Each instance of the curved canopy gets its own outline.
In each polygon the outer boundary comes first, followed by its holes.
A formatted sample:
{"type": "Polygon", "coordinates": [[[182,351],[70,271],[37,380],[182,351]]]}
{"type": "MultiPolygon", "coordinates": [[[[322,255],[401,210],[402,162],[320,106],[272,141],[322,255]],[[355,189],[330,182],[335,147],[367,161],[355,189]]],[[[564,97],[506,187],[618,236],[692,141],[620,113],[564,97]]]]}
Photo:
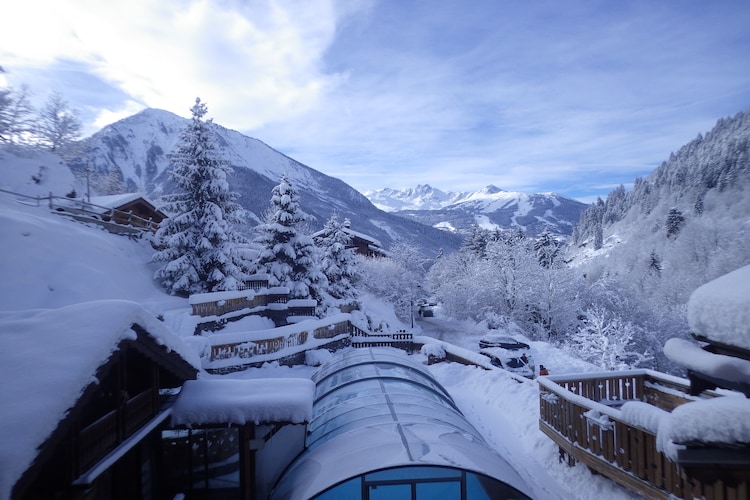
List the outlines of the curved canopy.
{"type": "Polygon", "coordinates": [[[360,482],[381,476],[389,470],[405,481],[410,474],[433,477],[437,470],[441,476],[459,473],[470,473],[485,483],[500,484],[516,498],[526,498],[519,492],[529,490],[514,469],[488,446],[482,437],[463,416],[446,390],[434,379],[426,368],[397,349],[372,348],[348,351],[335,357],[321,367],[312,377],[316,385],[312,419],[308,426],[306,449],[292,464],[280,480],[271,498],[276,499],[311,499],[335,486],[358,481],[351,491],[361,491],[360,482]]]}

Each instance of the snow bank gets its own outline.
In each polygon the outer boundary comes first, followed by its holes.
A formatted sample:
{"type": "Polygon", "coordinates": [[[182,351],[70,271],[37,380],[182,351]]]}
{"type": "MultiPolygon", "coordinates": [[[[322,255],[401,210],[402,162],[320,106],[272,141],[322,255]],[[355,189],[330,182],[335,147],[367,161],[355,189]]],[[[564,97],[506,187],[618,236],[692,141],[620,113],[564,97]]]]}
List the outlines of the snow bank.
{"type": "Polygon", "coordinates": [[[313,350],[307,350],[305,353],[305,365],[310,366],[319,366],[324,363],[328,361],[334,355],[326,349],[315,349],[313,350]]]}
{"type": "Polygon", "coordinates": [[[232,424],[243,425],[247,423],[289,422],[297,424],[307,422],[311,419],[315,385],[310,379],[296,378],[242,380],[210,378],[206,379],[186,381],[172,409],[171,425],[232,424]]]}
{"type": "Polygon", "coordinates": [[[692,332],[719,342],[750,349],[750,266],[745,266],[703,285],[693,292],[688,302],[688,322],[692,332]]]}

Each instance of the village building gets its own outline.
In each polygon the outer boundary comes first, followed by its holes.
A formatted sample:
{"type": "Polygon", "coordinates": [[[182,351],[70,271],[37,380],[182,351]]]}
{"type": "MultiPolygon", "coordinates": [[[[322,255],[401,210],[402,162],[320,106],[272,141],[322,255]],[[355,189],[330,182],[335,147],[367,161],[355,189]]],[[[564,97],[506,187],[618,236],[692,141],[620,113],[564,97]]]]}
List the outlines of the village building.
{"type": "MultiPolygon", "coordinates": [[[[351,229],[351,221],[345,218],[343,225],[343,230],[350,238],[350,243],[348,248],[353,248],[357,254],[367,257],[379,257],[388,256],[381,242],[375,238],[360,232],[355,231],[351,229]]],[[[320,230],[312,235],[313,239],[317,243],[326,235],[325,230],[320,230]]]]}
{"type": "Polygon", "coordinates": [[[156,441],[159,427],[169,420],[171,395],[187,380],[195,378],[200,368],[198,356],[151,314],[133,302],[110,300],[75,305],[53,310],[35,310],[15,313],[0,323],[0,334],[5,346],[0,357],[0,398],[4,404],[0,419],[0,499],[77,498],[149,498],[157,484],[162,464],[156,441]]]}
{"type": "Polygon", "coordinates": [[[142,194],[136,193],[127,193],[127,194],[93,197],[87,200],[83,198],[78,199],[49,195],[49,209],[59,215],[65,216],[84,223],[97,225],[115,234],[135,235],[145,232],[155,232],[163,220],[167,218],[167,214],[157,209],[153,203],[142,194]]]}
{"type": "Polygon", "coordinates": [[[99,213],[105,221],[113,222],[117,224],[125,225],[148,226],[155,231],[158,226],[167,216],[165,213],[157,209],[153,202],[144,195],[139,193],[126,193],[128,194],[91,197],[89,203],[97,208],[93,211],[99,213]]]}

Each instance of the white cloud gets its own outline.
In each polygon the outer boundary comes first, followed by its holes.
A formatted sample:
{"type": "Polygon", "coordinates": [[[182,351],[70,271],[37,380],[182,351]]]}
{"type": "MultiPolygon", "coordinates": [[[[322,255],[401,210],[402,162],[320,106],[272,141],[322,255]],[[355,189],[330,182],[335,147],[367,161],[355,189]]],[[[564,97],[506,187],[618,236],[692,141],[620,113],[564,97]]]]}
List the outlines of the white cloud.
{"type": "Polygon", "coordinates": [[[88,131],[89,135],[99,130],[105,126],[133,115],[143,110],[144,106],[141,104],[131,100],[124,102],[124,106],[114,110],[107,109],[107,108],[95,110],[96,114],[93,124],[92,130],[88,131]]]}
{"type": "Polygon", "coordinates": [[[106,2],[82,0],[16,3],[0,23],[0,57],[10,66],[40,67],[62,59],[85,62],[98,77],[125,92],[134,101],[186,115],[196,95],[208,102],[210,115],[221,117],[220,122],[229,127],[247,129],[280,119],[289,119],[316,106],[322,95],[337,85],[338,76],[325,74],[321,67],[322,56],[334,37],[337,15],[331,0],[254,1],[250,2],[197,0],[179,2],[155,2],[148,0],[133,0],[126,2],[106,2]]]}
{"type": "Polygon", "coordinates": [[[334,0],[206,0],[105,2],[89,0],[25,0],[4,10],[0,23],[0,62],[7,68],[51,65],[93,72],[87,79],[69,79],[67,91],[80,85],[75,96],[80,104],[87,91],[94,100],[87,109],[98,127],[147,106],[166,109],[187,117],[196,96],[202,97],[216,123],[253,135],[312,167],[342,179],[357,188],[404,187],[427,182],[446,190],[471,189],[491,183],[505,189],[560,190],[571,192],[629,181],[649,170],[720,117],[742,110],[750,87],[746,19],[750,9],[739,2],[734,5],[620,3],[604,7],[584,2],[518,4],[477,0],[470,9],[461,3],[334,0]]]}

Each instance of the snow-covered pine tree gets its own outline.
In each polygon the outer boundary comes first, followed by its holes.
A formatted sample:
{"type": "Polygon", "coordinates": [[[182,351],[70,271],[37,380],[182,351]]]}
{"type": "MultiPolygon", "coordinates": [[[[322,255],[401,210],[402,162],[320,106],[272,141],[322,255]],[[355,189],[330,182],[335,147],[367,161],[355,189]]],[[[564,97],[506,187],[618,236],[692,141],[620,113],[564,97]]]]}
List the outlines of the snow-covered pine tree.
{"type": "Polygon", "coordinates": [[[245,211],[236,201],[238,194],[230,191],[227,176],[231,171],[227,161],[221,159],[216,147],[215,135],[211,128],[212,120],[203,120],[208,108],[198,98],[191,109],[192,119],[181,135],[175,150],[170,155],[171,166],[170,176],[181,192],[164,197],[165,204],[164,210],[171,216],[162,222],[155,236],[157,250],[152,261],[167,263],[156,271],[155,277],[173,294],[185,294],[227,290],[235,290],[248,276],[248,264],[236,245],[246,242],[236,228],[244,222],[245,211]]]}
{"type": "Polygon", "coordinates": [[[348,224],[348,220],[341,222],[335,212],[324,225],[323,233],[318,243],[322,251],[321,267],[328,280],[328,293],[335,299],[342,303],[353,302],[358,294],[355,286],[360,274],[357,265],[357,258],[354,249],[349,247],[352,238],[345,230],[348,224]]]}
{"type": "Polygon", "coordinates": [[[472,225],[469,230],[469,232],[465,238],[462,247],[465,250],[470,252],[479,257],[484,257],[486,254],[486,249],[489,239],[488,231],[477,225],[472,225]]]}
{"type": "Polygon", "coordinates": [[[544,231],[534,243],[533,245],[533,249],[536,253],[540,265],[545,268],[551,268],[556,258],[560,248],[559,243],[550,235],[548,228],[545,227],[544,231]]]}
{"type": "Polygon", "coordinates": [[[667,236],[669,238],[676,238],[683,226],[685,222],[685,218],[680,210],[675,207],[669,209],[666,220],[667,236]]]}
{"type": "Polygon", "coordinates": [[[312,237],[302,232],[301,225],[310,218],[300,207],[298,194],[285,173],[281,178],[279,185],[275,186],[272,191],[271,206],[265,217],[265,221],[255,228],[259,234],[255,240],[262,248],[255,266],[256,272],[270,275],[269,285],[288,287],[293,298],[311,298],[318,301],[318,312],[321,313],[326,297],[327,281],[319,266],[317,248],[314,244],[312,237]]]}

